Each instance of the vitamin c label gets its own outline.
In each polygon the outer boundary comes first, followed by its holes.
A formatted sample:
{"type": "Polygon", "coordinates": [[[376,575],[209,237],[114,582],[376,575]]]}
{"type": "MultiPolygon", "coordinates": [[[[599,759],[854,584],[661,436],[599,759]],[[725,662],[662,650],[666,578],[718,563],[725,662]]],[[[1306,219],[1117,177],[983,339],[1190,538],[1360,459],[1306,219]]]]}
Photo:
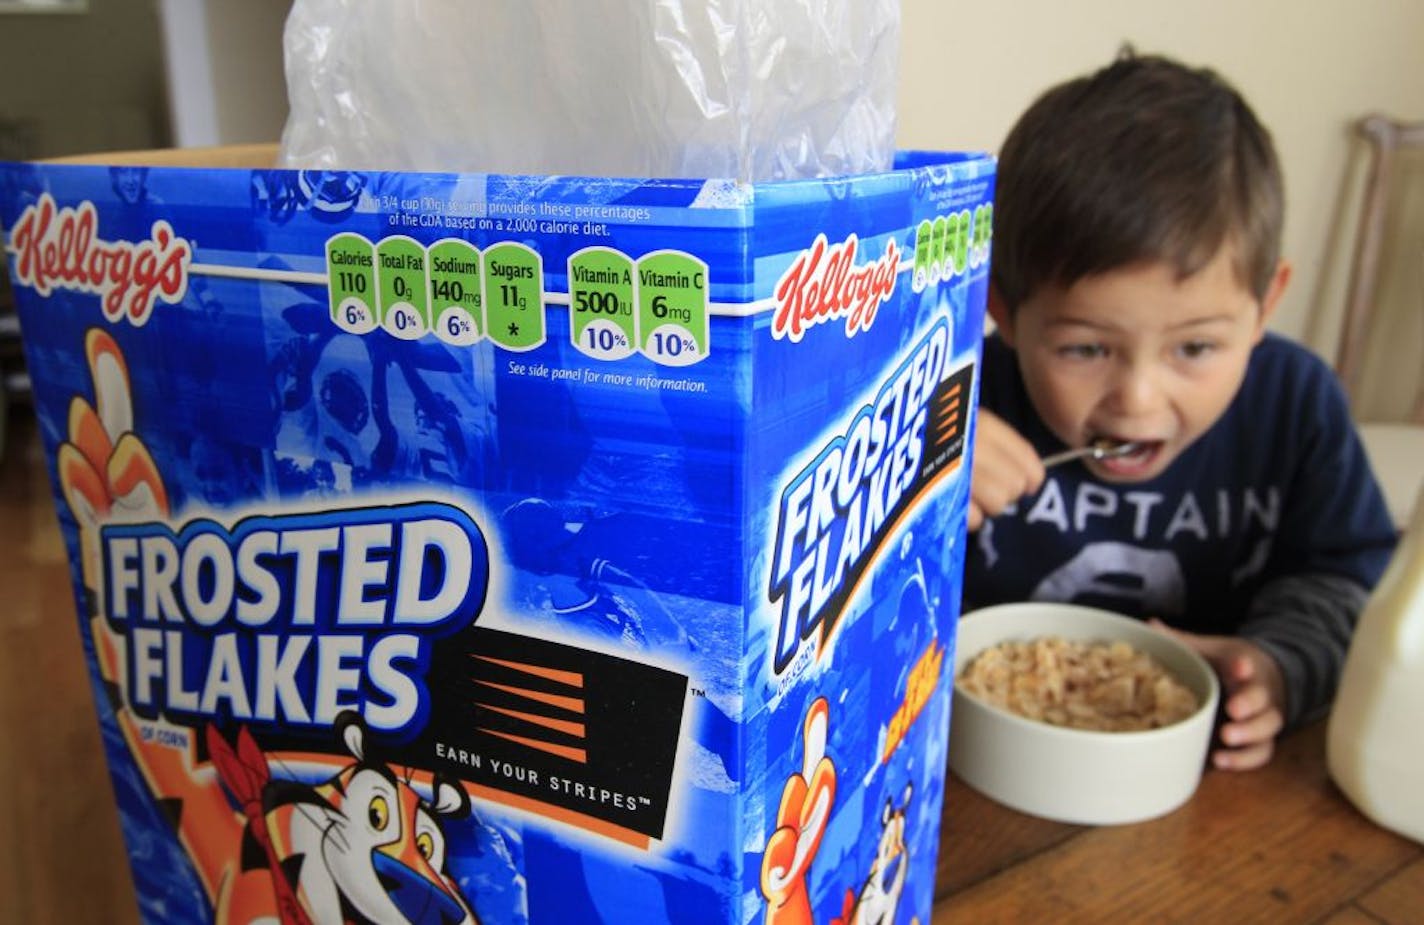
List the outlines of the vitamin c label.
{"type": "Polygon", "coordinates": [[[659,364],[670,366],[686,366],[694,364],[707,356],[709,339],[707,281],[707,264],[685,253],[674,251],[659,251],[647,255],[638,261],[639,319],[640,346],[643,353],[659,364]]]}

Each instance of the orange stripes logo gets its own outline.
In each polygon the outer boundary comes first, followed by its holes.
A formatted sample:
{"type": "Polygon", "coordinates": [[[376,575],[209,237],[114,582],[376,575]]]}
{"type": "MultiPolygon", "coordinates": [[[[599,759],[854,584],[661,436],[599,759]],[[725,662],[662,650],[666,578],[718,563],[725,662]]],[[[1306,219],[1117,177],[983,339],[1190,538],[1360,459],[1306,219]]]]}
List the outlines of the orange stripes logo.
{"type": "Polygon", "coordinates": [[[529,736],[482,726],[478,727],[480,732],[583,764],[588,762],[586,746],[587,731],[585,721],[586,705],[582,695],[585,679],[582,673],[475,654],[472,658],[550,682],[570,692],[565,694],[514,685],[502,684],[476,677],[474,681],[479,688],[496,690],[526,701],[529,709],[514,709],[476,700],[477,707],[519,720],[531,727],[529,736]],[[540,730],[549,730],[580,742],[577,746],[550,740],[540,730]]]}
{"type": "Polygon", "coordinates": [[[394,762],[430,767],[463,781],[471,795],[559,821],[640,848],[663,835],[689,683],[685,675],[635,660],[532,637],[476,626],[460,633],[459,643],[436,648],[427,675],[432,705],[419,732],[387,750],[394,762]]]}
{"type": "Polygon", "coordinates": [[[964,382],[952,379],[952,383],[939,399],[935,410],[933,443],[937,445],[948,444],[962,434],[964,419],[962,412],[962,397],[964,382]]]}

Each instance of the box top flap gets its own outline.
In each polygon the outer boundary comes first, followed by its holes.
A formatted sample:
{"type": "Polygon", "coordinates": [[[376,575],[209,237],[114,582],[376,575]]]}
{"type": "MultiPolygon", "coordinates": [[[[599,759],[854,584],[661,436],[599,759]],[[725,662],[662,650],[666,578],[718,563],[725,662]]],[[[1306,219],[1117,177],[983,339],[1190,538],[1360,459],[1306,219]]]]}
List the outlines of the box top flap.
{"type": "Polygon", "coordinates": [[[49,159],[48,163],[86,165],[130,165],[134,166],[260,168],[273,166],[277,158],[277,142],[207,147],[93,153],[49,159]]]}

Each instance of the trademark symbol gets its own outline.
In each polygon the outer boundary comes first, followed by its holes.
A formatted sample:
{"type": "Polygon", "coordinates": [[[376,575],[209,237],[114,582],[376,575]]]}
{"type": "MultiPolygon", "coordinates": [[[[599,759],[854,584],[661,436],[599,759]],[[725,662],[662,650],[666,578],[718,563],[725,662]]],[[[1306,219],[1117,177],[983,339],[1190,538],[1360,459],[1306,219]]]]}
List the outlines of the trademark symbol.
{"type": "Polygon", "coordinates": [[[690,692],[691,696],[699,698],[704,698],[707,696],[705,690],[697,687],[691,687],[690,692]]]}

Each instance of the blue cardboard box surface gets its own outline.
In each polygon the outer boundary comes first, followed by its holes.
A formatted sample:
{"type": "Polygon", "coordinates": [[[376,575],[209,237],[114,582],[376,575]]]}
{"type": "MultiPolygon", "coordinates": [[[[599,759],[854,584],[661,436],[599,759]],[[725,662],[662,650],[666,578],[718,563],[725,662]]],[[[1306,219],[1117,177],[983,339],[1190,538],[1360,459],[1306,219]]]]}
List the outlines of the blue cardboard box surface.
{"type": "Polygon", "coordinates": [[[172,153],[120,164],[0,164],[0,216],[104,740],[144,917],[149,921],[418,922],[925,922],[932,904],[991,222],[994,163],[988,156],[909,152],[885,175],[783,183],[272,170],[262,166],[172,166],[172,153]]]}

